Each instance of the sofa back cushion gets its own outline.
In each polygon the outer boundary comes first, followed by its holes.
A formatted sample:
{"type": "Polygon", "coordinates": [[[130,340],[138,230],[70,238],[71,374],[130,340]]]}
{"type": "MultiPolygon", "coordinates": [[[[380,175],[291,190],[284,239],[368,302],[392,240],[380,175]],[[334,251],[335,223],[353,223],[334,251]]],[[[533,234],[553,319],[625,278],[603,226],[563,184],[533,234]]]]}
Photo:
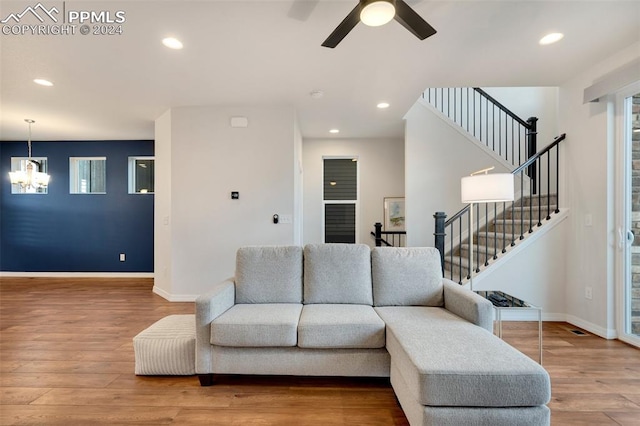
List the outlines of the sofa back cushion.
{"type": "Polygon", "coordinates": [[[310,244],[304,247],[304,304],[311,304],[325,303],[334,304],[355,304],[372,305],[373,299],[371,277],[371,265],[370,248],[363,244],[310,244]]]}
{"type": "Polygon", "coordinates": [[[401,306],[405,305],[422,306],[443,306],[444,301],[443,292],[443,277],[438,249],[426,247],[418,248],[375,247],[372,252],[372,276],[374,300],[374,306],[401,306]]]}
{"type": "Polygon", "coordinates": [[[236,260],[236,304],[261,303],[302,303],[302,280],[303,254],[302,247],[296,246],[263,246],[259,247],[242,247],[237,251],[236,260]]]}

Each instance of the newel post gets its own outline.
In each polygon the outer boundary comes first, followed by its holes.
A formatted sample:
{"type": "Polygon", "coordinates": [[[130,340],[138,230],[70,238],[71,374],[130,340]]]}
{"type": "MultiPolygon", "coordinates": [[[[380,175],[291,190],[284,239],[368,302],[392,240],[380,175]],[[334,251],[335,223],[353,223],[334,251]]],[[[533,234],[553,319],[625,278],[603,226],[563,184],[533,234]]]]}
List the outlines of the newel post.
{"type": "Polygon", "coordinates": [[[374,226],[375,228],[375,244],[378,248],[379,247],[381,246],[382,232],[382,225],[380,222],[376,222],[374,226]]]}
{"type": "Polygon", "coordinates": [[[447,215],[443,212],[436,212],[433,216],[435,219],[435,230],[434,234],[435,238],[435,247],[440,251],[441,266],[444,273],[444,261],[445,239],[446,235],[445,230],[445,222],[447,215]]]}
{"type": "MultiPolygon", "coordinates": [[[[526,120],[529,126],[526,140],[527,142],[527,160],[534,156],[537,152],[537,125],[538,117],[531,117],[526,120]]],[[[531,180],[532,186],[532,194],[537,194],[537,173],[536,164],[532,164],[528,167],[527,174],[531,180]]]]}

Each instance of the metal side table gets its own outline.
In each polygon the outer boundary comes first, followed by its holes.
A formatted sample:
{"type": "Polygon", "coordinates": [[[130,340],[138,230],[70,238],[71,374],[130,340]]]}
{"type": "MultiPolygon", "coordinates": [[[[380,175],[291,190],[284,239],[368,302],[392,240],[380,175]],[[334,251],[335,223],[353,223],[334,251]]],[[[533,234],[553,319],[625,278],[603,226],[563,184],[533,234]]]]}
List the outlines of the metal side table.
{"type": "Polygon", "coordinates": [[[496,311],[496,319],[498,326],[498,337],[502,339],[502,310],[533,310],[537,311],[538,325],[539,355],[539,362],[542,366],[542,309],[525,301],[508,294],[501,291],[492,291],[473,291],[477,294],[488,300],[493,304],[496,311]]]}

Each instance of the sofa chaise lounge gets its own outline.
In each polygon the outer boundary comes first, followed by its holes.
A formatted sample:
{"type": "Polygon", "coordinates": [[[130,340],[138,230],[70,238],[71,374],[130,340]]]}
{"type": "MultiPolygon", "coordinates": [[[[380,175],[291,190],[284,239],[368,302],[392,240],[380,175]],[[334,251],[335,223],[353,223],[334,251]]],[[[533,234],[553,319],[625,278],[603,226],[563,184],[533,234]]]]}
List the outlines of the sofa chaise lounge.
{"type": "Polygon", "coordinates": [[[411,425],[549,425],[550,380],[547,373],[540,365],[493,335],[493,309],[490,302],[442,277],[439,252],[432,248],[373,248],[357,244],[314,244],[305,246],[245,247],[238,250],[235,277],[217,285],[196,300],[196,371],[203,386],[213,385],[215,374],[243,374],[389,377],[395,393],[411,425]]]}

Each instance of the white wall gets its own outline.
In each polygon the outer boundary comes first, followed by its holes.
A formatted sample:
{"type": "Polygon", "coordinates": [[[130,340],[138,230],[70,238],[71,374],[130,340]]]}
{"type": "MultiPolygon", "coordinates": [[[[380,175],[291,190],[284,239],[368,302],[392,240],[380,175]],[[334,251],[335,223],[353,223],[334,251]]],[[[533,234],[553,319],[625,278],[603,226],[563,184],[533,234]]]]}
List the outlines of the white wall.
{"type": "Polygon", "coordinates": [[[171,111],[167,111],[155,121],[155,168],[158,172],[155,176],[154,215],[154,290],[166,297],[172,293],[172,274],[171,215],[171,164],[171,111]]]}
{"type": "Polygon", "coordinates": [[[436,211],[442,211],[451,216],[465,206],[460,202],[460,178],[473,172],[491,166],[496,166],[495,173],[511,171],[478,144],[474,143],[431,108],[419,101],[410,110],[406,115],[405,138],[405,175],[407,240],[409,246],[434,246],[434,221],[433,216],[436,211]]]}
{"type": "MultiPolygon", "coordinates": [[[[474,281],[474,290],[500,290],[513,295],[542,308],[543,320],[550,321],[564,321],[565,303],[565,293],[564,289],[567,267],[565,257],[568,244],[567,240],[569,224],[567,212],[563,211],[558,216],[554,215],[552,222],[547,223],[532,236],[519,243],[506,254],[496,264],[480,274],[474,281]]],[[[504,315],[502,319],[509,319],[509,313],[519,320],[537,318],[519,312],[511,311],[504,315]]]]}
{"type": "Polygon", "coordinates": [[[294,191],[294,218],[296,218],[293,224],[294,232],[294,243],[297,245],[302,245],[303,227],[303,198],[304,194],[303,179],[303,161],[302,157],[303,147],[302,148],[303,140],[297,117],[294,121],[293,137],[294,137],[294,159],[293,169],[294,191]]]}
{"type": "Polygon", "coordinates": [[[292,224],[272,224],[272,214],[295,215],[295,116],[292,108],[266,107],[229,108],[221,107],[183,107],[173,109],[159,118],[156,124],[156,176],[163,180],[156,188],[156,235],[164,235],[156,243],[156,274],[158,278],[155,291],[171,300],[190,300],[209,289],[214,284],[233,275],[235,268],[235,252],[239,246],[250,245],[295,244],[294,225],[300,219],[294,216],[292,224]],[[249,128],[231,128],[229,122],[231,116],[246,116],[249,120],[249,128]],[[230,191],[240,191],[240,200],[231,200],[230,191]],[[165,173],[170,173],[170,186],[166,181],[165,173]],[[167,267],[168,278],[163,275],[167,267]],[[170,224],[164,225],[167,216],[170,224]],[[166,237],[168,225],[170,237],[166,237]]]}
{"type": "Polygon", "coordinates": [[[374,223],[383,221],[383,197],[404,197],[404,145],[402,140],[372,139],[304,139],[303,144],[304,194],[304,243],[321,243],[323,239],[322,209],[323,171],[323,156],[334,156],[357,157],[359,161],[360,209],[359,220],[359,242],[374,246],[376,241],[369,235],[374,229],[374,223]]]}
{"type": "Polygon", "coordinates": [[[559,126],[568,134],[561,154],[561,166],[565,172],[564,190],[561,194],[561,204],[569,207],[572,212],[569,225],[567,255],[566,311],[568,320],[602,336],[611,337],[615,335],[614,286],[613,262],[615,242],[613,191],[614,177],[614,145],[612,105],[605,98],[599,102],[583,104],[583,90],[604,75],[639,57],[640,43],[621,51],[563,84],[559,93],[559,126]],[[593,297],[590,301],[584,297],[587,285],[593,288],[593,297]],[[584,221],[588,214],[592,217],[592,226],[587,226],[584,221]]]}

